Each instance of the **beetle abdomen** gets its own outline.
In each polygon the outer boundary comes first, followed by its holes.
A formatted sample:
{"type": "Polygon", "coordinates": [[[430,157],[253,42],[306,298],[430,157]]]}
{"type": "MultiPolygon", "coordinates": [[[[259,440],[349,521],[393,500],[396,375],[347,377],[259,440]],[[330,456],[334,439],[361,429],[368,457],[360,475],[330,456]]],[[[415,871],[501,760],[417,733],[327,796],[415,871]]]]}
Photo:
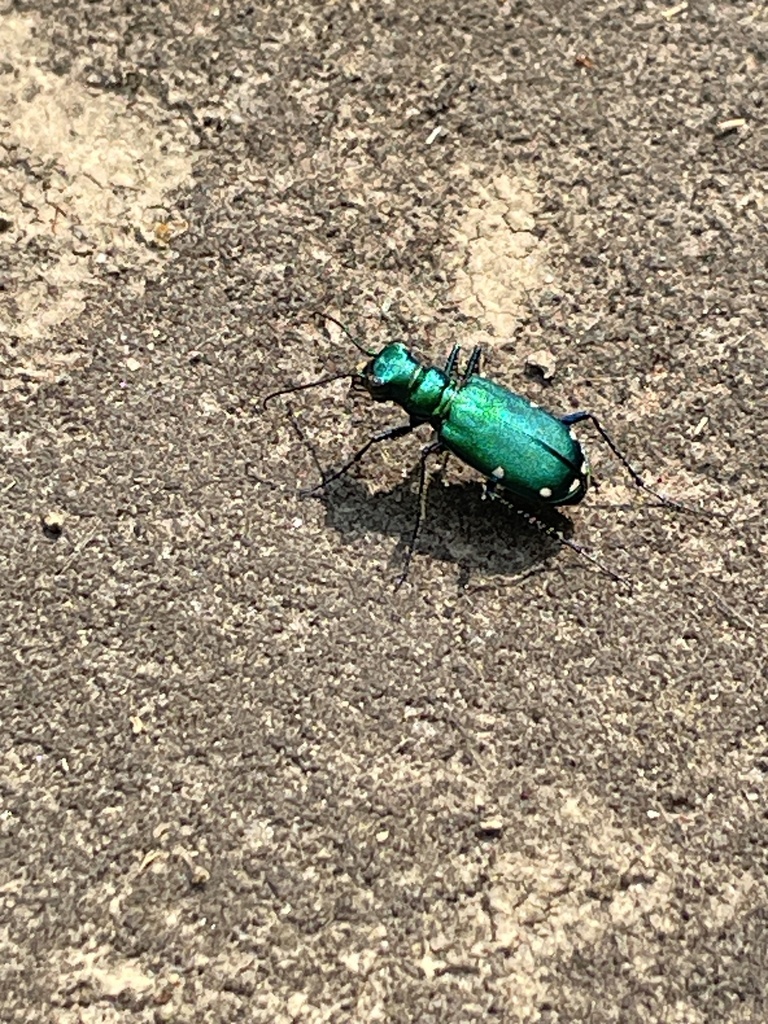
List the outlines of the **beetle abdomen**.
{"type": "Polygon", "coordinates": [[[575,504],[586,494],[588,470],[581,447],[564,424],[546,411],[531,404],[528,400],[489,380],[475,376],[454,393],[445,419],[435,426],[439,436],[449,450],[486,477],[497,480],[500,486],[531,502],[550,505],[575,504]]]}

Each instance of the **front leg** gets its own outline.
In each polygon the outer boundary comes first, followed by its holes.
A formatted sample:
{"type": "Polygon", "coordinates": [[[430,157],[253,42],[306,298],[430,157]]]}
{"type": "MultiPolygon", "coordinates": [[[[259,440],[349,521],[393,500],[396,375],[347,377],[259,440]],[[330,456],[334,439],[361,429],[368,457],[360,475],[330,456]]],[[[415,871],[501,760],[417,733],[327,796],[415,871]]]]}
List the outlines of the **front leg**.
{"type": "Polygon", "coordinates": [[[306,496],[322,491],[332,482],[343,476],[356,464],[360,461],[370,448],[379,443],[400,438],[409,435],[420,423],[412,420],[407,424],[385,430],[369,439],[351,458],[338,469],[328,474],[324,473],[321,483],[302,492],[306,496]]]}

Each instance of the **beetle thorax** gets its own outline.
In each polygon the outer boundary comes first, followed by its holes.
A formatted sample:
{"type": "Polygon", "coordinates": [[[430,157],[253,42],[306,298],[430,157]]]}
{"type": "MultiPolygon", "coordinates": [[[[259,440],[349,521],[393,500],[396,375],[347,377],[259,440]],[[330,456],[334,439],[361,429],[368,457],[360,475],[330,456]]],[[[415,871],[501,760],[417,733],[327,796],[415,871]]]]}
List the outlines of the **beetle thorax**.
{"type": "Polygon", "coordinates": [[[434,416],[444,402],[446,390],[451,384],[442,370],[425,367],[415,359],[402,343],[394,343],[387,346],[364,368],[361,378],[362,384],[375,401],[389,401],[399,405],[414,418],[427,420],[434,416]]]}

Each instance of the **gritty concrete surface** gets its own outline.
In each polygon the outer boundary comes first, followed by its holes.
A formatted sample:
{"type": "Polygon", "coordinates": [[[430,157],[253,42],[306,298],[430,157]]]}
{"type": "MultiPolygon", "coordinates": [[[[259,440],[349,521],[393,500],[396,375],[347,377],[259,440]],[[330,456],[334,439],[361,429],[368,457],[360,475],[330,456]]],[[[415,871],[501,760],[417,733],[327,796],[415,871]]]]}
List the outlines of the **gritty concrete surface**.
{"type": "Polygon", "coordinates": [[[0,7],[0,215],[2,386],[0,1020],[65,1024],[172,1022],[760,1022],[768,1019],[766,555],[766,12],[764,3],[499,2],[103,3],[39,1],[0,7]],[[488,374],[553,409],[594,408],[653,482],[709,514],[695,517],[652,506],[628,487],[620,466],[596,440],[589,447],[601,489],[570,514],[575,539],[634,583],[631,593],[495,506],[455,461],[429,485],[428,520],[406,586],[392,591],[416,507],[414,468],[424,434],[376,452],[318,501],[298,493],[397,415],[333,385],[260,406],[267,392],[356,365],[360,354],[315,309],[333,310],[375,348],[398,336],[435,362],[457,341],[486,346],[488,374]],[[551,381],[524,373],[545,355],[551,381]]]}

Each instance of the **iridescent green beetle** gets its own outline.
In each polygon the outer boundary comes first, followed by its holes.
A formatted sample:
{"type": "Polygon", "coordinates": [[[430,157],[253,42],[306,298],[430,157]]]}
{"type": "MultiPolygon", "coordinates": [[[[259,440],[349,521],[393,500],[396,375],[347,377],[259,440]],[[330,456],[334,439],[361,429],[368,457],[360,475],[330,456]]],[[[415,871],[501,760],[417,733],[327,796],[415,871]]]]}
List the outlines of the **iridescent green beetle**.
{"type": "Polygon", "coordinates": [[[323,474],[323,481],[309,492],[316,492],[348,472],[375,444],[403,437],[425,423],[435,430],[436,440],[422,451],[418,514],[398,585],[405,581],[423,518],[427,460],[431,455],[448,450],[485,477],[487,494],[495,498],[509,497],[514,508],[531,523],[596,564],[612,578],[626,583],[624,578],[587,553],[582,546],[541,523],[534,514],[537,510],[580,503],[587,493],[590,476],[588,460],[572,429],[574,424],[588,419],[630,474],[635,484],[665,505],[688,510],[648,486],[613,441],[594,414],[582,410],[558,417],[505,387],[479,375],[481,348],[475,347],[461,376],[456,371],[461,347],[454,346],[443,369],[423,366],[402,343],[389,343],[377,355],[368,351],[334,318],[324,313],[325,318],[338,325],[371,360],[356,372],[330,375],[321,380],[276,391],[264,400],[349,377],[355,386],[364,389],[374,401],[395,403],[409,415],[409,422],[376,434],[336,471],[323,474]]]}
{"type": "MultiPolygon", "coordinates": [[[[453,372],[459,353],[458,347],[453,350],[444,370],[423,367],[401,343],[387,345],[365,368],[357,379],[375,401],[391,401],[401,406],[411,417],[410,428],[427,421],[436,432],[440,445],[485,476],[492,487],[500,487],[529,504],[553,506],[579,503],[587,492],[589,470],[583,451],[569,428],[573,418],[558,419],[525,398],[494,382],[478,375],[480,350],[474,350],[462,379],[453,379],[453,372]]],[[[586,414],[575,414],[578,420],[586,414]]]]}

